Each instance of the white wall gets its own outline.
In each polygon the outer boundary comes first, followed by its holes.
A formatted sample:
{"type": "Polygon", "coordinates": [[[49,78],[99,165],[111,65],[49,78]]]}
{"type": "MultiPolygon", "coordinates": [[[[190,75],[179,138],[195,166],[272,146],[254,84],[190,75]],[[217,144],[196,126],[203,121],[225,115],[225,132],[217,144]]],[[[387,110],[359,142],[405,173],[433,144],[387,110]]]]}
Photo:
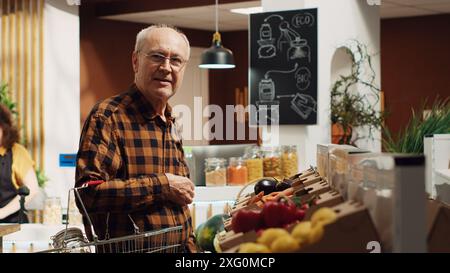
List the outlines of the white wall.
{"type": "Polygon", "coordinates": [[[203,116],[203,110],[209,103],[208,69],[201,69],[197,66],[201,63],[201,55],[206,48],[191,47],[190,58],[186,68],[182,84],[180,88],[173,97],[169,100],[169,104],[173,107],[173,111],[180,117],[184,114],[187,116],[182,119],[185,120],[187,119],[191,122],[180,122],[183,126],[183,146],[208,145],[209,141],[202,137],[203,125],[208,122],[208,118],[203,116]],[[193,97],[197,97],[197,102],[196,104],[193,97]],[[186,113],[181,113],[179,111],[186,111],[186,113]],[[195,136],[199,136],[199,138],[195,140],[195,136]],[[200,105],[200,97],[202,102],[200,105]],[[189,111],[190,113],[190,117],[188,117],[189,111]]]}
{"type": "Polygon", "coordinates": [[[50,180],[45,189],[47,196],[60,196],[64,207],[66,206],[68,189],[74,185],[75,168],[71,167],[59,168],[59,153],[77,153],[80,130],[79,126],[80,108],[80,66],[79,62],[80,58],[79,25],[78,6],[68,6],[66,1],[56,0],[46,0],[44,8],[44,80],[45,100],[44,104],[45,112],[45,171],[50,180]]]}
{"type": "MultiPolygon", "coordinates": [[[[316,145],[320,143],[331,143],[331,124],[329,115],[330,109],[331,63],[335,51],[350,39],[356,39],[368,45],[371,53],[380,52],[380,27],[379,6],[371,6],[362,0],[341,0],[337,1],[311,0],[296,1],[262,0],[264,12],[305,8],[318,8],[318,98],[317,125],[308,126],[302,125],[280,125],[280,144],[294,144],[299,145],[299,159],[300,169],[304,169],[310,165],[316,165],[316,145]]],[[[360,147],[377,151],[381,151],[380,136],[378,132],[375,136],[376,141],[368,143],[363,143],[360,147]]],[[[380,56],[378,55],[372,59],[375,72],[377,76],[376,83],[380,87],[380,56]]]]}

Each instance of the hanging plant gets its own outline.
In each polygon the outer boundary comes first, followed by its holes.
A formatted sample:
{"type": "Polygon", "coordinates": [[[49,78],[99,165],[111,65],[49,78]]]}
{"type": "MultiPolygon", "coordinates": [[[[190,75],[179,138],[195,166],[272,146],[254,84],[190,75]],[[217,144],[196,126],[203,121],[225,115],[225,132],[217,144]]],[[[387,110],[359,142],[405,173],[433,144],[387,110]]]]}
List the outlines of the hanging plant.
{"type": "Polygon", "coordinates": [[[351,40],[347,47],[344,47],[346,51],[351,57],[352,67],[349,75],[340,75],[338,80],[332,85],[331,92],[331,121],[333,126],[337,126],[342,133],[337,142],[340,144],[347,144],[355,146],[356,141],[366,137],[357,133],[355,129],[362,127],[368,128],[368,137],[373,139],[373,130],[381,128],[385,117],[385,113],[380,111],[375,110],[375,106],[380,100],[380,90],[375,81],[375,72],[372,66],[371,55],[368,53],[367,46],[356,40],[351,40]],[[366,90],[370,92],[362,92],[366,90]]]}

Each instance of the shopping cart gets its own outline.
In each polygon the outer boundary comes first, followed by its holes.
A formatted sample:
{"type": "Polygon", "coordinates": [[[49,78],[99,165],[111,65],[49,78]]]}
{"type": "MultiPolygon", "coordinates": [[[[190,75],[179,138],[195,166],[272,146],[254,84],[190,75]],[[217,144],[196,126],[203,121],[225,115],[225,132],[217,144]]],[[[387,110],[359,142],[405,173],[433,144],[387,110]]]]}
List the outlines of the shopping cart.
{"type": "MultiPolygon", "coordinates": [[[[75,227],[68,227],[69,219],[67,218],[66,227],[55,235],[50,238],[52,241],[52,248],[44,251],[40,251],[40,253],[108,253],[176,253],[185,251],[185,243],[182,239],[182,226],[177,226],[151,231],[141,232],[129,214],[128,216],[134,227],[134,234],[130,235],[113,238],[106,237],[104,240],[99,239],[92,227],[93,227],[91,220],[78,191],[83,188],[94,185],[97,185],[105,181],[91,181],[78,188],[69,189],[68,204],[70,201],[72,190],[75,196],[79,201],[82,208],[82,212],[86,217],[93,236],[93,240],[89,241],[81,230],[75,227]]],[[[69,216],[69,204],[67,207],[67,217],[69,216]]]]}

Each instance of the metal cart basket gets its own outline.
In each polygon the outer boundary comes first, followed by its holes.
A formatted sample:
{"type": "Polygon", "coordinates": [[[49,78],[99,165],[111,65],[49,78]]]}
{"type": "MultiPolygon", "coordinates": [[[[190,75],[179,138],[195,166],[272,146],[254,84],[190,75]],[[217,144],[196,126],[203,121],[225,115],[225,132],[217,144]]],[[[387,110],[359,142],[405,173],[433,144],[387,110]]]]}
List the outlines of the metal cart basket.
{"type": "MultiPolygon", "coordinates": [[[[73,191],[75,196],[79,201],[93,234],[93,241],[88,241],[81,229],[74,227],[68,227],[69,221],[68,217],[66,224],[66,228],[50,238],[53,241],[51,249],[40,252],[53,253],[120,253],[175,253],[185,251],[185,244],[182,240],[182,226],[171,227],[152,231],[140,232],[138,228],[131,217],[129,217],[133,224],[135,229],[134,234],[125,236],[100,240],[93,229],[92,222],[80,196],[78,190],[93,185],[99,184],[105,181],[91,181],[78,188],[73,188],[69,190],[68,204],[70,201],[71,191],[73,191]]],[[[69,214],[69,204],[67,210],[67,217],[69,214]]]]}

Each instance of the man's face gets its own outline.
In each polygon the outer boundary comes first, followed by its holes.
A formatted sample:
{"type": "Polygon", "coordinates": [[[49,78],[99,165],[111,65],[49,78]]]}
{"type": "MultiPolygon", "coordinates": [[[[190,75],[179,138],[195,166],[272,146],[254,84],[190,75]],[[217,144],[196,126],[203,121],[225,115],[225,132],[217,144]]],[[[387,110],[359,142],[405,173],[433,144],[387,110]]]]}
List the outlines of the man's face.
{"type": "Polygon", "coordinates": [[[182,82],[187,61],[189,57],[189,51],[188,44],[182,36],[174,30],[169,28],[158,28],[152,30],[150,35],[146,38],[145,42],[138,52],[133,53],[132,59],[133,63],[133,67],[135,74],[135,82],[138,88],[148,97],[166,101],[175,94],[182,82]]]}

